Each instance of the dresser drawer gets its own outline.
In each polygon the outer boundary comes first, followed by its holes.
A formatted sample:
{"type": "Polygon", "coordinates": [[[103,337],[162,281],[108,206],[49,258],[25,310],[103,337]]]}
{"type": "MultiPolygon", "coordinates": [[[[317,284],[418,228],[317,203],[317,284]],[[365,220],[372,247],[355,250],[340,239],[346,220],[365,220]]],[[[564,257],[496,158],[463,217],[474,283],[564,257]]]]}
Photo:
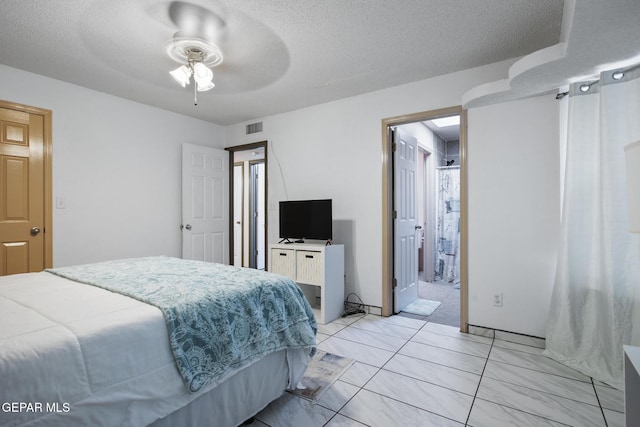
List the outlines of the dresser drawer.
{"type": "Polygon", "coordinates": [[[311,284],[315,285],[322,286],[324,282],[324,265],[322,252],[299,250],[296,253],[296,263],[297,281],[301,283],[311,284]]]}
{"type": "Polygon", "coordinates": [[[271,272],[288,277],[295,281],[296,279],[296,268],[295,251],[291,249],[281,249],[273,248],[271,251],[271,272]]]}

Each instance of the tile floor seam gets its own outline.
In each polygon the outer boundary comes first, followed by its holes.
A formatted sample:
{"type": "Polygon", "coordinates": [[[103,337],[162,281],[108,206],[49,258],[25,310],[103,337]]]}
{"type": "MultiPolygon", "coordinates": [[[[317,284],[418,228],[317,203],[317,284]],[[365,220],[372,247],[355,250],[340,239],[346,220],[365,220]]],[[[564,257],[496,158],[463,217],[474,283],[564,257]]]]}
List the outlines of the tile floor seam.
{"type": "MultiPolygon", "coordinates": [[[[382,367],[376,367],[378,366],[368,364],[364,362],[359,361],[357,362],[362,363],[369,366],[372,366],[377,369],[359,388],[357,392],[349,399],[348,400],[337,412],[336,410],[336,414],[339,414],[343,416],[347,416],[345,415],[340,413],[349,402],[355,398],[364,388],[382,369],[382,367]]],[[[361,424],[363,424],[367,425],[367,424],[360,421],[351,417],[346,417],[353,420],[361,424]]],[[[397,351],[382,365],[383,366],[397,354],[397,351]]],[[[352,326],[357,329],[360,329],[356,327],[352,324],[347,327],[352,327],[352,326]]],[[[402,346],[406,345],[406,341],[404,345],[402,346]]],[[[337,379],[340,380],[340,378],[337,379]]],[[[377,347],[372,347],[375,348],[377,347]]]]}
{"type": "MultiPolygon", "coordinates": [[[[365,382],[363,386],[359,386],[351,383],[347,381],[342,381],[357,388],[358,386],[358,390],[336,411],[323,405],[321,405],[318,401],[317,405],[329,410],[334,411],[334,415],[322,426],[325,426],[331,422],[338,414],[342,416],[350,419],[361,424],[368,425],[358,420],[340,413],[349,402],[354,399],[357,394],[364,389],[364,386],[382,369],[376,366],[360,361],[357,362],[377,369],[375,373],[365,382]]],[[[352,325],[358,321],[355,321],[350,324],[330,335],[332,337],[359,344],[365,345],[372,348],[381,349],[377,347],[358,342],[335,336],[338,333],[345,329],[353,327],[360,330],[365,330],[352,325]]],[[[390,350],[380,349],[382,350],[388,351],[390,350]]],[[[339,377],[336,381],[340,381],[339,377]]]]}
{"type": "MultiPolygon", "coordinates": [[[[338,379],[358,389],[337,411],[317,403],[322,408],[334,412],[324,425],[328,425],[338,415],[362,424],[359,420],[340,413],[357,395],[365,391],[443,418],[455,422],[459,421],[421,407],[406,402],[398,398],[379,392],[367,389],[367,385],[382,371],[397,375],[467,396],[473,397],[464,425],[470,426],[471,416],[477,401],[481,401],[500,406],[521,413],[568,426],[568,424],[554,420],[547,415],[532,413],[513,406],[514,402],[510,401],[503,404],[478,396],[481,385],[484,378],[519,387],[525,390],[531,390],[552,397],[560,397],[577,403],[599,408],[605,426],[609,426],[604,409],[593,378],[589,377],[588,381],[568,376],[561,373],[545,371],[543,367],[536,366],[536,359],[542,355],[525,351],[519,348],[501,347],[500,342],[511,343],[511,341],[501,340],[493,337],[490,344],[460,336],[450,335],[433,330],[425,329],[429,323],[440,325],[439,323],[429,321],[427,315],[424,319],[425,323],[418,329],[397,324],[392,322],[382,323],[413,331],[410,337],[404,338],[377,330],[373,331],[355,324],[366,317],[363,316],[347,325],[338,323],[342,328],[330,334],[325,334],[345,341],[378,350],[382,350],[392,354],[380,367],[359,361],[357,362],[376,370],[364,383],[355,380],[358,384],[338,379]],[[591,383],[596,398],[597,404],[586,402],[554,393],[511,382],[506,380],[489,377],[485,374],[490,360],[497,366],[505,365],[529,371],[533,374],[551,375],[560,379],[576,381],[585,384],[591,383]],[[396,372],[386,368],[397,355],[409,358],[413,360],[431,364],[478,376],[479,380],[474,395],[467,393],[403,373],[396,372]],[[484,359],[484,363],[480,375],[479,373],[401,353],[409,343],[428,346],[437,351],[453,352],[465,356],[484,359]],[[489,347],[489,352],[485,357],[445,347],[432,343],[427,344],[414,340],[421,331],[439,337],[454,339],[473,344],[482,344],[489,347]],[[395,350],[391,350],[373,345],[367,340],[363,342],[336,336],[340,332],[352,327],[383,339],[387,337],[401,338],[404,342],[395,350]],[[512,352],[513,356],[535,366],[521,366],[492,358],[493,348],[512,352]]],[[[532,348],[538,347],[520,343],[513,343],[532,348]]],[[[621,414],[621,412],[606,408],[607,410],[621,414]]],[[[267,426],[272,427],[258,419],[267,426]]]]}
{"type": "MultiPolygon", "coordinates": [[[[513,342],[496,339],[496,341],[499,341],[503,343],[507,343],[519,345],[537,349],[541,350],[545,350],[538,347],[532,346],[525,344],[517,343],[513,343],[513,342]]],[[[515,349],[517,348],[503,347],[499,345],[495,345],[499,348],[500,348],[508,350],[517,351],[522,353],[531,354],[537,354],[535,353],[531,353],[521,350],[515,349]]]]}
{"type": "MultiPolygon", "coordinates": [[[[424,359],[401,353],[398,354],[398,355],[416,360],[429,363],[440,366],[471,374],[476,375],[480,375],[478,373],[463,369],[453,366],[447,365],[440,363],[424,359]]],[[[475,356],[463,353],[459,353],[466,356],[477,357],[481,358],[479,356],[475,356]]],[[[437,347],[435,348],[439,348],[441,347],[437,347]]],[[[486,366],[486,361],[485,364],[486,366]]],[[[484,367],[483,370],[484,372],[484,367]]]]}
{"type": "MultiPolygon", "coordinates": [[[[396,335],[392,335],[381,332],[376,331],[372,331],[369,329],[364,328],[356,326],[357,325],[350,325],[347,327],[352,327],[356,329],[366,331],[372,333],[374,333],[385,336],[397,338],[401,338],[396,335]]],[[[412,337],[408,338],[406,339],[409,340],[414,337],[416,333],[418,333],[421,329],[415,330],[412,328],[405,327],[397,325],[392,325],[410,330],[414,330],[415,332],[410,336],[412,337]]]]}
{"type": "MultiPolygon", "coordinates": [[[[378,347],[377,345],[369,344],[366,343],[361,341],[357,341],[352,339],[347,338],[340,336],[342,337],[337,336],[333,338],[338,338],[342,340],[348,341],[353,343],[365,345],[368,347],[374,348],[378,350],[382,350],[391,352],[397,350],[391,350],[388,348],[378,347]]],[[[407,343],[403,344],[401,345],[403,346],[407,343]]]]}
{"type": "MultiPolygon", "coordinates": [[[[348,342],[366,346],[377,350],[380,350],[388,352],[394,352],[394,350],[390,350],[385,348],[378,347],[374,345],[367,344],[363,342],[353,340],[339,336],[333,336],[333,338],[339,339],[344,341],[348,341],[348,342]]],[[[402,345],[404,346],[406,343],[402,345]]],[[[363,363],[365,362],[360,362],[363,363]]]]}
{"type": "MultiPolygon", "coordinates": [[[[567,424],[564,422],[558,421],[547,416],[540,415],[530,412],[524,410],[513,406],[507,405],[500,403],[494,402],[485,398],[479,397],[478,396],[477,400],[481,400],[492,404],[506,408],[529,415],[549,421],[554,423],[563,425],[571,427],[576,427],[575,425],[567,424]]],[[[474,401],[475,404],[475,398],[474,401]]],[[[473,410],[473,405],[472,408],[473,410]]]]}
{"type": "MultiPolygon", "coordinates": [[[[365,388],[380,371],[385,370],[385,371],[404,376],[412,379],[430,384],[469,396],[469,394],[445,387],[416,378],[389,370],[384,368],[396,355],[400,354],[401,356],[410,357],[399,353],[400,351],[410,340],[407,340],[383,365],[366,381],[354,396],[350,400],[354,398],[360,391],[365,390],[369,392],[377,394],[380,396],[411,406],[420,410],[425,411],[444,418],[455,422],[459,422],[450,418],[416,406],[403,401],[365,388]]],[[[417,329],[416,334],[420,331],[417,329]]],[[[346,404],[340,409],[342,410],[346,404]]],[[[416,358],[412,359],[421,360],[416,358]]],[[[461,372],[467,372],[466,370],[461,372]]],[[[357,420],[355,421],[359,422],[361,421],[357,420]]],[[[469,411],[471,411],[470,407],[469,411]]]]}
{"type": "Polygon", "coordinates": [[[606,427],[608,427],[608,422],[606,416],[604,412],[604,409],[601,402],[596,389],[595,384],[592,377],[590,377],[592,386],[598,403],[604,420],[605,424],[606,427]]]}
{"type": "MultiPolygon", "coordinates": [[[[319,400],[316,404],[315,402],[315,404],[331,411],[334,411],[335,413],[334,415],[339,413],[359,392],[363,389],[363,387],[359,387],[345,381],[342,381],[343,383],[351,385],[360,389],[354,393],[352,397],[347,400],[338,410],[335,410],[326,406],[321,404],[319,400]]],[[[339,377],[336,381],[336,382],[341,381],[339,377]]],[[[335,382],[332,385],[333,388],[333,385],[335,382]]]]}
{"type": "MultiPolygon", "coordinates": [[[[411,342],[424,345],[428,345],[433,347],[450,351],[458,353],[469,356],[484,358],[486,357],[482,356],[478,356],[477,354],[473,354],[467,353],[457,350],[451,349],[452,348],[443,347],[432,344],[423,343],[418,341],[413,341],[411,342]]],[[[488,359],[490,352],[489,353],[486,358],[488,359]]]]}
{"type": "Polygon", "coordinates": [[[602,409],[601,404],[600,406],[599,400],[597,405],[590,403],[578,400],[574,398],[568,397],[545,391],[526,386],[527,385],[518,384],[508,381],[487,376],[487,378],[496,381],[506,384],[514,385],[514,386],[523,388],[547,395],[551,396],[558,397],[576,402],[576,403],[588,405],[593,407],[602,409]]]}
{"type": "Polygon", "coordinates": [[[370,426],[358,420],[343,414],[337,412],[322,426],[324,427],[328,425],[335,417],[339,415],[342,417],[347,418],[353,421],[366,426],[370,426]]]}
{"type": "MultiPolygon", "coordinates": [[[[322,426],[325,426],[330,423],[332,419],[336,417],[339,413],[339,409],[338,411],[335,411],[332,409],[320,404],[321,403],[311,403],[331,411],[335,413],[327,420],[327,422],[322,426]]],[[[353,398],[352,396],[340,409],[340,410],[353,398]]]]}
{"type": "Polygon", "coordinates": [[[519,368],[526,369],[531,371],[555,376],[560,378],[572,380],[580,382],[584,384],[588,384],[591,382],[587,381],[584,381],[576,378],[572,378],[567,376],[540,370],[538,369],[534,369],[527,367],[525,367],[502,361],[499,361],[494,359],[490,359],[490,355],[489,354],[489,358],[492,362],[505,364],[506,365],[513,366],[519,368]]]}
{"type": "MultiPolygon", "coordinates": [[[[442,336],[459,339],[466,341],[474,342],[489,345],[479,340],[475,340],[472,338],[463,338],[458,336],[450,335],[445,334],[437,332],[437,330],[432,330],[426,331],[425,329],[425,332],[431,333],[442,336]]],[[[471,334],[462,332],[459,332],[460,335],[469,335],[493,340],[494,338],[485,337],[478,335],[471,334]]],[[[427,322],[421,329],[421,330],[429,324],[439,325],[444,326],[450,326],[448,325],[443,325],[436,322],[432,322],[428,321],[427,322]]]]}
{"type": "MultiPolygon", "coordinates": [[[[610,411],[619,413],[624,414],[624,410],[622,411],[618,411],[620,410],[610,408],[603,405],[600,400],[600,394],[599,396],[597,387],[600,385],[596,385],[595,382],[596,380],[592,377],[591,376],[592,383],[599,403],[603,410],[608,410],[610,411]]],[[[606,388],[610,388],[614,390],[618,390],[617,389],[607,386],[603,387],[606,388]]],[[[623,393],[623,390],[619,392],[623,393]]],[[[623,394],[623,398],[624,400],[624,395],[623,394]]],[[[622,402],[624,405],[624,401],[622,402]]]]}
{"type": "MultiPolygon", "coordinates": [[[[384,337],[390,337],[397,338],[401,339],[405,341],[399,349],[394,352],[394,356],[401,349],[409,342],[410,342],[421,329],[417,329],[412,336],[406,339],[399,337],[378,332],[371,331],[366,329],[360,328],[354,325],[349,325],[348,327],[352,326],[356,329],[365,331],[372,334],[376,334],[381,335],[384,337]]],[[[381,349],[386,351],[393,352],[393,350],[389,350],[362,343],[355,341],[350,340],[346,338],[336,337],[338,338],[357,343],[367,345],[370,347],[381,349]]],[[[405,328],[409,329],[413,330],[413,328],[405,328]]],[[[341,331],[335,332],[337,333],[341,331]]]]}
{"type": "Polygon", "coordinates": [[[480,375],[480,379],[476,388],[475,394],[474,394],[467,418],[464,424],[465,424],[466,427],[469,423],[470,418],[477,396],[484,374],[487,364],[489,360],[489,357],[493,348],[493,345],[495,341],[495,338],[493,338],[489,352],[487,355],[482,371],[480,375]]]}
{"type": "MultiPolygon", "coordinates": [[[[359,394],[364,388],[382,369],[381,367],[376,367],[377,371],[372,375],[370,377],[359,389],[336,413],[346,417],[355,421],[361,424],[367,425],[368,427],[368,424],[354,418],[346,416],[346,415],[340,413],[340,412],[349,402],[355,398],[355,396],[359,394]]],[[[370,365],[368,366],[372,366],[374,365],[370,365]]],[[[364,362],[359,362],[362,363],[364,362]]],[[[371,390],[366,390],[369,391],[371,390]]]]}
{"type": "MultiPolygon", "coordinates": [[[[475,357],[485,359],[485,366],[488,359],[489,355],[485,358],[481,356],[473,355],[467,353],[463,353],[458,351],[436,346],[430,344],[426,344],[414,341],[408,340],[380,369],[383,369],[384,367],[394,356],[399,355],[413,359],[449,368],[458,370],[459,371],[476,375],[480,375],[479,374],[452,366],[446,365],[440,363],[418,358],[413,356],[401,353],[399,352],[410,342],[417,344],[426,345],[434,348],[447,350],[467,356],[475,357]]],[[[484,367],[483,370],[484,373],[484,367]]]]}
{"type": "MultiPolygon", "coordinates": [[[[408,378],[438,387],[468,396],[473,397],[473,395],[465,392],[461,391],[448,387],[428,381],[420,378],[413,377],[413,376],[394,371],[384,368],[384,367],[379,369],[381,370],[408,378]]],[[[478,376],[478,374],[473,374],[478,376]]],[[[467,371],[462,371],[465,372],[467,371]]]]}
{"type": "MultiPolygon", "coordinates": [[[[382,394],[369,389],[365,389],[366,391],[377,395],[394,401],[412,407],[421,411],[426,412],[451,421],[464,425],[464,424],[456,420],[440,414],[434,412],[420,407],[406,402],[399,399],[382,394]]],[[[363,422],[355,420],[363,424],[363,422]]]]}
{"type": "MultiPolygon", "coordinates": [[[[555,373],[548,372],[521,366],[489,358],[490,361],[497,364],[501,364],[515,367],[521,369],[525,369],[529,371],[561,378],[566,380],[575,381],[579,383],[585,384],[589,384],[593,385],[592,379],[593,378],[589,377],[589,381],[585,381],[575,378],[568,377],[563,375],[559,375],[555,373]]],[[[594,388],[595,390],[595,385],[594,388]]]]}
{"type": "Polygon", "coordinates": [[[422,346],[430,347],[436,349],[444,350],[460,354],[467,356],[485,360],[489,357],[487,356],[481,356],[465,353],[460,351],[434,345],[416,341],[411,341],[410,339],[405,345],[410,342],[413,344],[424,345],[422,346]]]}

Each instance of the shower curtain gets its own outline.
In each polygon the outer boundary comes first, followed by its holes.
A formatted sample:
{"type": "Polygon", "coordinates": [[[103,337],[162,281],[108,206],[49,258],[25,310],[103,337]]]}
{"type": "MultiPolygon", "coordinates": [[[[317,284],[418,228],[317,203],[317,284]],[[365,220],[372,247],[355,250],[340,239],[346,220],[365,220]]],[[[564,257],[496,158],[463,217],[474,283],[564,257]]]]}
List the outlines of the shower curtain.
{"type": "Polygon", "coordinates": [[[460,175],[459,166],[437,168],[437,200],[436,207],[437,211],[436,232],[435,271],[434,277],[435,281],[459,282],[459,273],[460,205],[460,175]]]}
{"type": "Polygon", "coordinates": [[[601,73],[599,81],[573,84],[569,91],[567,114],[566,163],[562,210],[562,233],[554,288],[547,325],[545,353],[556,360],[621,390],[623,383],[623,344],[640,345],[640,234],[629,233],[628,221],[624,146],[640,139],[640,71],[636,68],[625,72],[622,77],[612,71],[601,73]]]}

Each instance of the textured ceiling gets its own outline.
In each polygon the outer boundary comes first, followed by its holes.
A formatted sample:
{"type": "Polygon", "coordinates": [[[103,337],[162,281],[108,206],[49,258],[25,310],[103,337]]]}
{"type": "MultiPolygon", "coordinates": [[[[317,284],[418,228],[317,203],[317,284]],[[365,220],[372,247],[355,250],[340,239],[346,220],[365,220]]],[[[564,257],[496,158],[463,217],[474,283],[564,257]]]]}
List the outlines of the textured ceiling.
{"type": "Polygon", "coordinates": [[[563,16],[562,30],[559,43],[544,49],[534,52],[520,59],[511,66],[507,78],[474,88],[463,96],[463,107],[468,108],[532,96],[551,91],[556,92],[566,90],[569,84],[579,81],[599,79],[600,72],[637,66],[640,61],[640,0],[617,0],[613,1],[593,0],[566,0],[563,16]]]}
{"type": "Polygon", "coordinates": [[[165,53],[166,44],[179,28],[169,14],[170,2],[154,0],[2,0],[0,4],[0,63],[223,125],[233,124],[341,98],[526,55],[560,43],[563,9],[562,0],[476,0],[458,1],[422,0],[190,0],[224,23],[223,31],[215,36],[225,58],[223,64],[214,69],[216,88],[198,95],[198,106],[193,106],[193,92],[176,85],[167,72],[177,66],[165,53]]]}

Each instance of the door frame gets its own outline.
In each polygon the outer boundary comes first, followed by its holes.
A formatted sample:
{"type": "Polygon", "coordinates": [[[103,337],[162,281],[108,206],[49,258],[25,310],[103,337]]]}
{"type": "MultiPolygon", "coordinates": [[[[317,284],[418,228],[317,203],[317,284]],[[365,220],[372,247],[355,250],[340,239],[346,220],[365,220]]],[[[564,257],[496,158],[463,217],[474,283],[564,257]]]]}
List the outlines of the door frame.
{"type": "Polygon", "coordinates": [[[390,136],[389,128],[409,123],[424,121],[455,115],[460,115],[460,250],[460,332],[468,332],[468,194],[467,171],[467,112],[460,105],[446,108],[393,117],[382,119],[381,125],[382,149],[382,316],[389,316],[393,314],[394,303],[393,298],[393,201],[394,192],[393,181],[393,163],[392,142],[390,136]]]}
{"type": "MultiPolygon", "coordinates": [[[[233,202],[233,195],[234,179],[232,170],[234,162],[234,154],[238,151],[247,151],[259,148],[264,148],[264,157],[265,179],[264,190],[265,194],[264,201],[265,240],[264,244],[265,264],[265,271],[267,271],[269,266],[268,257],[268,211],[267,207],[268,201],[268,140],[258,142],[234,146],[224,148],[230,152],[229,158],[230,170],[231,170],[229,179],[230,193],[229,207],[230,227],[233,227],[233,211],[234,207],[233,202]]],[[[229,242],[229,248],[230,254],[233,254],[234,246],[233,233],[230,233],[229,242]]]]}
{"type": "MultiPolygon", "coordinates": [[[[257,201],[258,191],[254,187],[256,183],[252,174],[254,165],[264,164],[264,171],[263,169],[265,183],[264,188],[266,194],[266,159],[262,159],[249,161],[249,198],[249,228],[250,232],[249,241],[249,265],[255,261],[256,266],[252,268],[257,268],[257,247],[258,249],[257,240],[257,228],[258,230],[255,214],[259,210],[257,201]],[[254,246],[256,250],[255,254],[250,253],[254,246]],[[253,241],[255,238],[255,244],[253,241]]],[[[265,223],[264,225],[265,233],[264,237],[265,241],[263,254],[265,263],[264,268],[266,271],[266,250],[267,246],[266,242],[267,238],[266,229],[266,197],[265,198],[263,205],[263,215],[265,223]]]]}
{"type": "Polygon", "coordinates": [[[421,197],[422,201],[423,219],[423,246],[423,270],[426,279],[432,278],[434,267],[434,250],[433,246],[434,238],[434,216],[432,210],[434,203],[434,188],[431,181],[435,176],[432,164],[435,160],[431,157],[434,153],[425,147],[419,146],[419,152],[422,156],[423,164],[423,180],[422,185],[423,191],[421,197]],[[427,275],[428,271],[431,276],[427,275]],[[427,243],[429,247],[427,251],[427,243]]]}
{"type": "Polygon", "coordinates": [[[44,185],[44,225],[43,236],[44,264],[45,268],[53,268],[53,231],[52,212],[53,208],[52,189],[52,111],[47,109],[40,108],[7,101],[0,100],[0,108],[14,110],[34,115],[38,115],[43,117],[44,126],[43,145],[43,169],[44,185]]]}

